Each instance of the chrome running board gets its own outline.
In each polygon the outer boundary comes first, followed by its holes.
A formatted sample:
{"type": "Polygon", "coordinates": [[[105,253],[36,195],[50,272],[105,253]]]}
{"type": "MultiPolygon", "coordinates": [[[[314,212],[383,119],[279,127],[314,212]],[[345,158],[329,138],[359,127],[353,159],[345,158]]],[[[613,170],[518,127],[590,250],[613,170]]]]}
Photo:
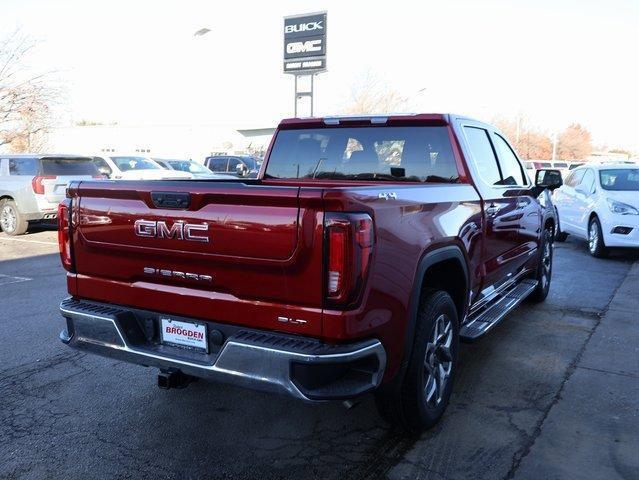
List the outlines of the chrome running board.
{"type": "Polygon", "coordinates": [[[469,321],[460,328],[460,338],[465,341],[474,341],[483,336],[495,326],[511,311],[516,307],[529,295],[534,291],[538,282],[535,280],[527,279],[521,281],[493,302],[471,317],[469,321]]]}

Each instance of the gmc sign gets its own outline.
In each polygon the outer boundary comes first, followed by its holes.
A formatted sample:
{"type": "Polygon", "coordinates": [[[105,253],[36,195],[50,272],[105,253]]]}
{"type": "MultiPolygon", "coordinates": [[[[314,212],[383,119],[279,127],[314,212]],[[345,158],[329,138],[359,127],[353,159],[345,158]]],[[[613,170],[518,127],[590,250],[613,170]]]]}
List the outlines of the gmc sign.
{"type": "Polygon", "coordinates": [[[283,30],[284,42],[284,73],[308,74],[320,72],[326,70],[326,12],[308,14],[285,17],[283,30]]]}

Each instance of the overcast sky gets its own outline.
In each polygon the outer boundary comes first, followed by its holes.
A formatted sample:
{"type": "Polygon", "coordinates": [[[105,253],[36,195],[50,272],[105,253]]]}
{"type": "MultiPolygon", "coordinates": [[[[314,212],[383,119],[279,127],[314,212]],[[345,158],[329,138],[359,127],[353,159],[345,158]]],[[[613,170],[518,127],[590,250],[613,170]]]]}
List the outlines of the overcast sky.
{"type": "Polygon", "coordinates": [[[280,118],[293,115],[293,77],[282,74],[282,16],[322,10],[328,10],[328,72],[321,74],[316,83],[316,114],[337,113],[348,99],[353,84],[369,71],[411,99],[415,109],[423,111],[453,111],[486,119],[523,113],[534,123],[552,131],[577,120],[591,130],[596,141],[639,150],[639,129],[635,120],[639,104],[639,0],[398,1],[221,1],[102,1],[0,0],[0,30],[7,33],[18,27],[42,42],[31,66],[35,69],[54,69],[67,92],[66,118],[134,124],[189,124],[274,125],[280,118]],[[197,38],[193,33],[204,26],[212,32],[197,38]]]}

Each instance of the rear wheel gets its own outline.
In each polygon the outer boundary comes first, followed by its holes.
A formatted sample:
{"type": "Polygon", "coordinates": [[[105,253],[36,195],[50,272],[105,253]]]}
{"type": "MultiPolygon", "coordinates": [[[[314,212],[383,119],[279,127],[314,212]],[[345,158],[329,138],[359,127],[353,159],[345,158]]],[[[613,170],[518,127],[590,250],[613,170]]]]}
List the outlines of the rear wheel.
{"type": "Polygon", "coordinates": [[[17,207],[14,200],[6,199],[0,202],[0,228],[8,235],[12,236],[25,234],[28,228],[28,222],[20,212],[17,207]]]}
{"type": "Polygon", "coordinates": [[[418,432],[434,426],[442,416],[448,404],[458,366],[459,326],[455,303],[445,291],[428,291],[423,296],[420,304],[413,346],[407,369],[401,381],[394,381],[393,385],[376,392],[376,403],[381,416],[391,423],[411,432],[418,432]]]}
{"type": "Polygon", "coordinates": [[[599,258],[602,258],[608,255],[608,250],[605,245],[604,241],[602,228],[600,222],[596,216],[591,219],[589,223],[588,234],[588,241],[589,251],[592,256],[599,258]]]}
{"type": "Polygon", "coordinates": [[[537,281],[537,285],[535,289],[528,298],[534,302],[541,302],[545,300],[549,292],[552,275],[553,251],[553,239],[552,230],[547,228],[544,231],[542,235],[540,250],[540,255],[535,278],[537,281]]]}

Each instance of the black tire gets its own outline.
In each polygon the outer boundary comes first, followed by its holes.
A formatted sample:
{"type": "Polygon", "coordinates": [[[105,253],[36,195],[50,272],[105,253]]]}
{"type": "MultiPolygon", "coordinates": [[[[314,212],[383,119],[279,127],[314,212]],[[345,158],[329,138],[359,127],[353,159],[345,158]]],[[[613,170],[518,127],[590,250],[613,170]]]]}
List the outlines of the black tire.
{"type": "Polygon", "coordinates": [[[553,235],[551,229],[545,229],[542,235],[539,259],[536,272],[534,279],[538,281],[537,286],[533,292],[528,297],[529,300],[536,303],[543,302],[546,298],[548,294],[552,277],[553,253],[553,235]]]}
{"type": "Polygon", "coordinates": [[[6,199],[0,202],[0,229],[10,236],[15,236],[25,234],[28,228],[28,222],[18,208],[14,200],[10,199],[6,199]]]}
{"type": "Polygon", "coordinates": [[[566,233],[561,231],[561,224],[559,220],[559,217],[557,209],[555,207],[555,211],[557,220],[557,225],[555,233],[555,240],[558,242],[565,242],[568,236],[568,234],[566,233]]]}
{"type": "Polygon", "coordinates": [[[394,381],[388,386],[377,391],[375,397],[379,413],[386,421],[410,433],[417,433],[434,426],[442,416],[448,404],[458,367],[459,335],[459,323],[456,307],[450,295],[443,291],[428,290],[424,293],[421,300],[410,358],[404,375],[394,381]],[[441,330],[441,341],[434,342],[441,330]]]}
{"type": "Polygon", "coordinates": [[[590,220],[588,230],[588,247],[591,255],[597,258],[605,258],[608,254],[608,250],[604,243],[603,232],[600,222],[596,216],[590,220]]]}

